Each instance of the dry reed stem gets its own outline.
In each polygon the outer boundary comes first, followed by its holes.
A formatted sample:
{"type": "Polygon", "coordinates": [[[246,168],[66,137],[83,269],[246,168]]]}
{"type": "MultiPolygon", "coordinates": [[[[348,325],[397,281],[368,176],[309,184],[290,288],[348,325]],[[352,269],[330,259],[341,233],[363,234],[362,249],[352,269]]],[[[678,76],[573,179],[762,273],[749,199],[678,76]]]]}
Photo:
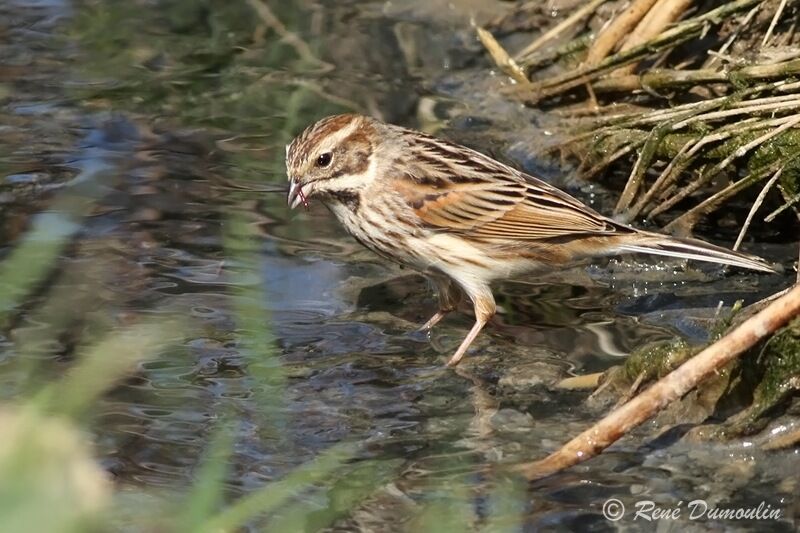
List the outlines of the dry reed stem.
{"type": "MultiPolygon", "coordinates": [[[[647,41],[658,35],[681,16],[695,0],[659,0],[649,11],[625,40],[619,51],[626,51],[647,41]]],[[[633,72],[638,63],[633,63],[610,73],[612,77],[625,75],[633,72]]]]}
{"type": "Polygon", "coordinates": [[[610,0],[592,0],[575,11],[569,16],[558,24],[540,36],[522,50],[515,55],[515,59],[520,62],[523,62],[546,43],[562,34],[566,30],[591,14],[601,5],[610,0]]]}
{"type": "Polygon", "coordinates": [[[623,146],[609,156],[608,156],[598,163],[594,165],[587,170],[580,173],[583,179],[589,179],[604,168],[605,168],[621,157],[631,152],[635,148],[637,148],[643,144],[646,140],[639,140],[641,141],[636,141],[623,146]]]}
{"type": "Polygon", "coordinates": [[[628,35],[631,31],[646,15],[658,0],[633,0],[630,6],[621,13],[615,17],[613,21],[603,30],[598,35],[593,44],[588,51],[585,61],[585,65],[594,66],[607,57],[610,51],[628,35]]]}
{"type": "Polygon", "coordinates": [[[709,52],[711,56],[702,67],[707,68],[711,68],[728,49],[752,20],[762,5],[757,5],[747,13],[747,15],[742,19],[741,23],[737,24],[734,30],[720,49],[713,53],[709,52]]]}
{"type": "Polygon", "coordinates": [[[795,194],[792,198],[785,194],[784,188],[778,187],[784,195],[784,201],[786,202],[774,211],[765,217],[764,221],[768,223],[773,221],[776,217],[784,211],[800,201],[800,193],[795,194]]]}
{"type": "Polygon", "coordinates": [[[654,52],[674,47],[692,38],[703,34],[707,24],[717,22],[740,11],[764,0],[734,0],[704,14],[685,21],[662,33],[654,39],[623,52],[607,57],[595,65],[588,61],[581,67],[559,76],[533,83],[523,84],[505,92],[532,102],[569,90],[623,65],[636,61],[654,52]]]}
{"type": "MultiPolygon", "coordinates": [[[[671,185],[689,165],[693,162],[698,151],[705,146],[754,129],[764,129],[783,124],[788,120],[784,118],[762,121],[754,117],[746,119],[734,124],[729,124],[718,129],[716,133],[687,141],[672,159],[653,184],[636,204],[625,212],[624,220],[631,220],[637,216],[653,198],[663,190],[671,185]]],[[[627,191],[632,180],[640,180],[643,176],[641,159],[646,155],[643,149],[626,184],[627,191]]],[[[635,196],[635,190],[631,195],[630,199],[626,198],[622,201],[626,194],[624,190],[616,209],[618,213],[626,209],[635,196]]],[[[672,125],[666,126],[673,130],[672,125]]],[[[650,131],[655,132],[658,128],[650,131]]]]}
{"type": "Polygon", "coordinates": [[[762,41],[761,46],[762,48],[765,47],[771,37],[775,27],[782,14],[788,0],[781,0],[780,4],[779,4],[762,41]]]}
{"type": "Polygon", "coordinates": [[[518,61],[528,69],[532,70],[546,64],[550,64],[567,55],[573,54],[586,48],[591,43],[592,34],[587,33],[576,38],[554,49],[550,50],[546,49],[521,59],[518,61]]]}
{"type": "Polygon", "coordinates": [[[720,207],[726,201],[751,185],[759,181],[774,171],[778,165],[777,163],[764,170],[758,171],[748,175],[730,184],[722,190],[705,199],[699,204],[683,214],[665,226],[663,230],[671,232],[683,234],[688,234],[700,218],[711,213],[720,207]]]}
{"type": "MultiPolygon", "coordinates": [[[[751,115],[761,113],[768,113],[772,114],[777,111],[798,109],[800,105],[800,95],[795,95],[795,98],[789,101],[766,104],[759,103],[746,107],[742,106],[727,110],[708,113],[691,117],[682,122],[676,123],[674,127],[677,130],[699,121],[709,121],[741,115],[751,115]]],[[[756,99],[751,102],[757,102],[756,99]]]]}
{"type": "Polygon", "coordinates": [[[758,129],[764,129],[780,125],[786,122],[785,118],[769,120],[765,121],[752,117],[733,124],[729,124],[718,129],[716,133],[704,136],[698,139],[692,139],[687,142],[670,162],[659,177],[648,190],[643,197],[631,210],[631,216],[636,216],[657,194],[677,180],[680,175],[695,159],[695,155],[704,147],[709,144],[725,140],[735,135],[758,129]]]}
{"type": "Polygon", "coordinates": [[[647,169],[654,156],[654,152],[667,132],[665,126],[653,128],[648,135],[630,174],[625,187],[619,198],[614,210],[615,214],[618,214],[629,207],[635,196],[638,192],[643,181],[647,169]]]}
{"type": "Polygon", "coordinates": [[[522,83],[529,82],[523,70],[499,43],[490,32],[482,28],[478,27],[476,29],[478,37],[491,56],[497,66],[506,74],[516,81],[522,83]]]}
{"type": "Polygon", "coordinates": [[[659,191],[669,186],[683,169],[687,167],[693,159],[686,155],[690,148],[696,144],[696,139],[691,139],[684,144],[678,152],[672,159],[653,184],[645,193],[640,200],[625,212],[625,220],[628,221],[635,219],[642,210],[659,191]],[[685,164],[678,166],[679,162],[683,163],[685,160],[685,164]]]}
{"type": "MultiPolygon", "coordinates": [[[[739,100],[750,105],[754,100],[741,100],[755,94],[771,91],[781,91],[784,85],[789,86],[786,81],[780,81],[764,83],[751,87],[730,95],[720,96],[712,99],[689,103],[669,108],[641,113],[634,113],[605,117],[599,117],[594,121],[595,127],[611,128],[644,126],[669,120],[674,120],[675,116],[685,114],[690,117],[718,107],[737,107],[739,100]]],[[[792,98],[798,95],[791,95],[792,98]]]]}
{"type": "Polygon", "coordinates": [[[709,346],[627,403],[609,414],[591,427],[542,460],[519,465],[515,469],[530,480],[540,479],[596,456],[609,446],[672,402],[677,400],[728,363],[800,314],[800,285],[796,285],[786,294],[709,346]]]}
{"type": "Polygon", "coordinates": [[[785,82],[780,86],[775,88],[774,91],[780,93],[796,91],[800,90],[800,81],[789,83],[785,82]]]}
{"type": "Polygon", "coordinates": [[[738,250],[742,243],[745,235],[757,211],[763,203],[769,191],[774,185],[780,177],[785,166],[781,166],[768,181],[762,189],[750,209],[740,232],[732,248],[734,251],[738,250]]]}
{"type": "Polygon", "coordinates": [[[792,154],[788,159],[784,157],[779,161],[774,162],[770,167],[761,170],[745,177],[729,185],[722,190],[716,193],[682,215],[665,227],[668,230],[674,230],[678,227],[686,232],[694,226],[700,217],[707,215],[714,211],[730,198],[742,190],[759,181],[772,172],[776,172],[778,168],[785,167],[800,157],[800,151],[792,154]]]}
{"type": "Polygon", "coordinates": [[[774,78],[784,78],[800,74],[800,59],[790,61],[765,65],[754,65],[723,70],[709,69],[694,69],[688,70],[666,69],[652,69],[640,75],[620,73],[621,68],[612,73],[610,77],[597,80],[594,84],[594,89],[600,92],[631,92],[639,90],[656,91],[654,90],[713,83],[727,83],[731,84],[747,81],[774,78]]]}
{"type": "MultiPolygon", "coordinates": [[[[710,171],[706,172],[699,178],[689,183],[686,187],[654,209],[650,214],[651,218],[665,211],[687,197],[713,178],[717,174],[730,164],[734,160],[744,155],[753,149],[768,141],[800,123],[800,114],[793,116],[777,128],[762,135],[740,147],[727,157],[713,166],[710,171]]],[[[670,226],[677,222],[676,219],[670,226]]],[[[690,213],[686,213],[682,218],[690,213]]]]}

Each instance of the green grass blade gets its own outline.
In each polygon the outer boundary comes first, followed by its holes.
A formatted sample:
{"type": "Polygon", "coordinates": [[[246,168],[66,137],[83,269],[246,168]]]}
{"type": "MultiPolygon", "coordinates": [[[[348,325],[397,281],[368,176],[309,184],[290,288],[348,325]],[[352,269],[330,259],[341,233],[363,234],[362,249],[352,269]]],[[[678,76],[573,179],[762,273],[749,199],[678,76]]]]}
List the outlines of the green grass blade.
{"type": "Polygon", "coordinates": [[[35,404],[46,410],[75,417],[86,411],[97,398],[134,367],[138,362],[155,357],[174,337],[174,331],[183,331],[176,320],[144,323],[114,332],[101,341],[83,351],[78,357],[78,362],[68,375],[57,383],[47,386],[34,399],[35,404]]]}
{"type": "Polygon", "coordinates": [[[343,444],[333,447],[311,461],[297,468],[283,479],[269,484],[253,493],[244,497],[228,506],[226,509],[210,520],[198,531],[202,532],[213,533],[232,531],[258,516],[272,512],[302,491],[308,490],[312,485],[325,479],[344,466],[348,460],[352,458],[355,451],[355,446],[347,444],[343,444]]]}
{"type": "Polygon", "coordinates": [[[176,531],[195,532],[218,510],[223,498],[224,484],[234,441],[233,425],[228,423],[221,423],[219,428],[214,433],[209,450],[198,472],[193,486],[185,500],[184,510],[179,512],[179,516],[176,522],[176,531]]]}
{"type": "Polygon", "coordinates": [[[279,517],[267,525],[266,531],[277,533],[291,531],[317,531],[332,525],[337,519],[350,513],[359,503],[372,494],[381,486],[389,482],[399,465],[400,461],[367,461],[357,465],[326,490],[320,490],[319,500],[298,502],[281,511],[279,517]]]}

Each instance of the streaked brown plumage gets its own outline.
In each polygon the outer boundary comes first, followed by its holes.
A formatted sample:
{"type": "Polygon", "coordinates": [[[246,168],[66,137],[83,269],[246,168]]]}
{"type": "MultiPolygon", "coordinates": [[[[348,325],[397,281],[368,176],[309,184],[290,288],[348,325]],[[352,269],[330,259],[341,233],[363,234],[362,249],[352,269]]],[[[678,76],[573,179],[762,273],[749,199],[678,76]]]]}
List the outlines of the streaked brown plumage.
{"type": "Polygon", "coordinates": [[[693,239],[679,239],[633,228],[604,217],[574,198],[552,186],[468,148],[417,132],[358,115],[341,115],[325,118],[307,128],[287,147],[286,162],[290,185],[288,201],[292,209],[310,198],[320,198],[358,241],[381,256],[423,272],[438,288],[440,309],[422,328],[430,328],[455,308],[464,292],[473,303],[477,321],[448,364],[455,365],[496,309],[489,282],[524,273],[556,268],[583,258],[638,252],[708,261],[768,272],[775,271],[762,259],[728,250],[693,239]]]}

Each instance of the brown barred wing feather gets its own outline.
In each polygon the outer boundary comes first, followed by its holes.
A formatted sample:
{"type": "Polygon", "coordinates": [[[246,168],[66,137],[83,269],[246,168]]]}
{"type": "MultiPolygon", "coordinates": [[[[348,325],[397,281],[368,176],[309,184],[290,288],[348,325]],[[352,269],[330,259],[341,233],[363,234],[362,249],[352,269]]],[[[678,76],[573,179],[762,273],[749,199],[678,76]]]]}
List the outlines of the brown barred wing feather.
{"type": "Polygon", "coordinates": [[[414,172],[392,181],[391,187],[404,198],[423,224],[440,231],[458,233],[471,237],[488,240],[539,240],[578,236],[608,236],[631,233],[635,230],[619,225],[597,213],[574,198],[542,181],[513,169],[482,154],[430,137],[417,137],[411,147],[409,159],[421,160],[420,153],[439,162],[435,173],[431,173],[431,165],[426,166],[427,173],[414,172]]]}

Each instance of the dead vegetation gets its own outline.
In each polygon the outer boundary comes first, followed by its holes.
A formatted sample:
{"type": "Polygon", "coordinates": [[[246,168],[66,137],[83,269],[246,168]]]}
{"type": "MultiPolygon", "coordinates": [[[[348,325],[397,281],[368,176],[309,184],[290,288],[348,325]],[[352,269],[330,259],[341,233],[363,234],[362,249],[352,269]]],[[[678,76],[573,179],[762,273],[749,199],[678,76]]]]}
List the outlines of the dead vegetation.
{"type": "MultiPolygon", "coordinates": [[[[546,149],[577,161],[579,174],[586,179],[604,178],[620,190],[614,213],[620,221],[649,220],[674,234],[689,234],[702,219],[720,214],[735,199],[748,208],[740,221],[736,249],[744,242],[751,228],[768,229],[796,247],[800,214],[800,0],[737,0],[726,2],[679,0],[564,0],[569,5],[560,18],[513,54],[500,41],[536,25],[556,3],[521,2],[514,11],[477,32],[496,66],[511,79],[503,91],[506,97],[558,113],[567,140],[546,149]]],[[[769,305],[743,309],[733,320],[739,326],[722,325],[717,342],[702,351],[679,340],[642,348],[623,365],[607,372],[592,399],[611,396],[618,406],[611,414],[544,460],[520,467],[532,479],[588,459],[669,404],[674,424],[689,420],[700,425],[719,412],[723,404],[739,406],[725,415],[725,422],[705,432],[705,436],[728,437],[751,433],[763,427],[765,415],[800,389],[799,284],[769,305]],[[730,400],[743,389],[745,400],[730,400]]],[[[762,448],[779,448],[772,438],[762,448]]],[[[781,445],[797,445],[796,437],[781,445]]]]}
{"type": "MultiPolygon", "coordinates": [[[[621,220],[630,221],[642,217],[663,222],[659,215],[672,214],[665,228],[674,233],[690,233],[697,221],[718,210],[734,196],[760,183],[770,185],[761,199],[770,198],[771,211],[764,213],[767,221],[788,209],[795,210],[800,199],[800,1],[738,0],[716,6],[716,2],[693,2],[684,0],[636,0],[629,3],[592,0],[574,6],[574,10],[516,54],[509,54],[488,30],[502,27],[505,34],[514,28],[509,26],[508,17],[520,18],[520,11],[478,31],[481,39],[498,67],[515,81],[504,89],[507,97],[554,109],[564,117],[563,124],[572,133],[568,140],[550,149],[579,159],[579,172],[586,179],[594,178],[617,163],[631,169],[614,211],[621,220]],[[775,186],[778,194],[766,195],[775,186]]],[[[519,10],[538,8],[523,3],[519,10]]]]}

